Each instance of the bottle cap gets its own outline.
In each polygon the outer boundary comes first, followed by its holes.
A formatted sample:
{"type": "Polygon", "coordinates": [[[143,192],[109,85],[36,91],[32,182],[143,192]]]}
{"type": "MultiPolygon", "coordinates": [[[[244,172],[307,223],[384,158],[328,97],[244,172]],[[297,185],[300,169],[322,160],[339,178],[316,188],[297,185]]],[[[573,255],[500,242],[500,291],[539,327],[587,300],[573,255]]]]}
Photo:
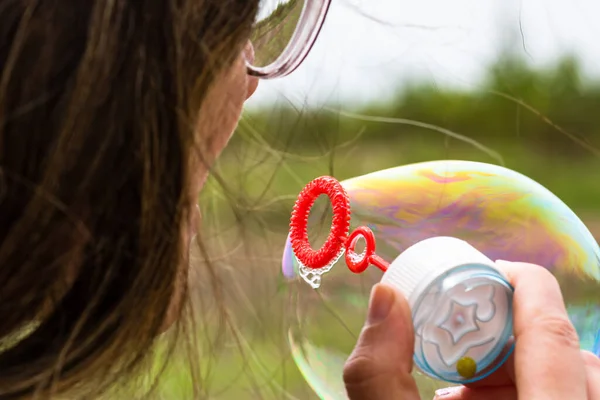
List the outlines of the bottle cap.
{"type": "Polygon", "coordinates": [[[381,281],[396,288],[407,298],[411,308],[415,334],[415,344],[414,361],[418,368],[431,377],[449,382],[464,384],[482,379],[493,372],[504,363],[514,348],[512,307],[513,289],[505,275],[498,269],[493,261],[463,240],[450,237],[434,237],[422,241],[410,247],[397,257],[385,273],[381,281]]]}

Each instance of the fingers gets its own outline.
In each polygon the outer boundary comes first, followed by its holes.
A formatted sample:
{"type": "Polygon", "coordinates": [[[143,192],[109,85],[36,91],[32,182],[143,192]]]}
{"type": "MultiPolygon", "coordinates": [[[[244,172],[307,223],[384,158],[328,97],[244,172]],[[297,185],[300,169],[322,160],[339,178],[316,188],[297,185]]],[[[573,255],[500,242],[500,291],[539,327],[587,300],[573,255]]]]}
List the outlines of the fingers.
{"type": "MultiPolygon", "coordinates": [[[[479,382],[481,383],[478,387],[469,386],[471,387],[458,386],[437,390],[434,400],[518,400],[517,389],[508,373],[499,373],[495,376],[479,382]]],[[[585,375],[587,379],[587,400],[600,400],[600,358],[592,353],[585,351],[581,351],[581,357],[584,363],[586,371],[585,375]]]]}
{"type": "Polygon", "coordinates": [[[413,365],[414,337],[410,310],[407,302],[402,295],[392,288],[382,284],[377,284],[372,290],[368,320],[362,331],[356,347],[347,362],[344,371],[344,380],[349,400],[365,400],[369,399],[386,400],[418,400],[419,396],[416,384],[411,374],[413,365]]]}
{"type": "Polygon", "coordinates": [[[586,369],[588,400],[600,400],[600,358],[592,353],[583,350],[582,355],[586,369]]]}
{"type": "Polygon", "coordinates": [[[507,386],[487,388],[468,388],[463,386],[451,387],[453,388],[442,389],[437,391],[434,400],[518,400],[517,389],[513,386],[507,386]]]}
{"type": "MultiPolygon", "coordinates": [[[[471,388],[485,388],[501,386],[507,386],[514,385],[516,381],[514,369],[514,352],[507,360],[504,365],[492,374],[484,379],[465,386],[471,388]]],[[[596,398],[592,397],[590,398],[600,400],[600,358],[592,353],[587,351],[580,351],[586,368],[586,373],[588,388],[588,398],[591,392],[596,393],[596,398]]]]}
{"type": "Polygon", "coordinates": [[[558,282],[547,269],[531,264],[498,262],[498,266],[507,274],[515,290],[513,302],[514,308],[514,331],[516,342],[514,361],[516,381],[519,398],[535,400],[567,399],[576,400],[587,398],[586,373],[577,334],[568,317],[558,282]]]}

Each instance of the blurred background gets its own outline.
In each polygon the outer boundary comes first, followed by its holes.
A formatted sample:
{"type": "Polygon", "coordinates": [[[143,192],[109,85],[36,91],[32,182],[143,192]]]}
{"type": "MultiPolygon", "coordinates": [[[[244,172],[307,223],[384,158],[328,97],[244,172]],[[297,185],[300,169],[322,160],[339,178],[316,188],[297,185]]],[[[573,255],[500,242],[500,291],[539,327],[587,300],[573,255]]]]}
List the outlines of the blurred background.
{"type": "Polygon", "coordinates": [[[419,0],[333,0],[329,17],[313,51],[299,70],[285,79],[263,82],[249,103],[237,133],[220,160],[200,202],[203,211],[204,241],[213,269],[208,273],[201,256],[197,258],[196,279],[203,326],[202,390],[181,373],[167,374],[163,394],[168,400],[198,397],[230,399],[316,399],[291,360],[286,327],[290,312],[285,282],[281,276],[281,260],[291,208],[300,189],[317,176],[329,174],[341,180],[386,168],[424,161],[446,159],[472,160],[503,165],[528,176],[550,189],[577,213],[597,238],[600,233],[600,48],[599,2],[592,0],[419,0]],[[219,312],[221,305],[229,311],[226,319],[219,312]]]}

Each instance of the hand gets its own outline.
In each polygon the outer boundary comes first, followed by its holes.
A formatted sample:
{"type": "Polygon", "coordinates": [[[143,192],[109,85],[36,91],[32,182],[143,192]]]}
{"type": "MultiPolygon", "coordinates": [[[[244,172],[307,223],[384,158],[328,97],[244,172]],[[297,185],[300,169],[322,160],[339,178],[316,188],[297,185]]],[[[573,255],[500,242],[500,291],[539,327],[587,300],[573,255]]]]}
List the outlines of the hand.
{"type": "MultiPolygon", "coordinates": [[[[491,376],[468,387],[460,386],[439,390],[436,394],[436,399],[445,400],[554,400],[600,400],[600,358],[590,353],[581,351],[578,336],[568,317],[560,289],[556,279],[545,269],[535,265],[520,263],[498,262],[498,266],[505,272],[514,288],[514,331],[516,342],[515,352],[499,370],[491,376]]],[[[345,367],[344,378],[349,400],[417,400],[419,396],[416,383],[412,377],[414,336],[410,310],[406,299],[393,288],[379,284],[372,291],[368,318],[357,344],[345,367]]]]}

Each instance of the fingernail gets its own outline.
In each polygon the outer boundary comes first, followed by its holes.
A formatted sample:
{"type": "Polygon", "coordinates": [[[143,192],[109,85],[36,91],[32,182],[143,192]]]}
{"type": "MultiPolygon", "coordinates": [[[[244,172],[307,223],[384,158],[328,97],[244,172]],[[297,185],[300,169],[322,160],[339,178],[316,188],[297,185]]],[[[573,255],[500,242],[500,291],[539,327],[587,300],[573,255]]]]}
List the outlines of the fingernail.
{"type": "Polygon", "coordinates": [[[455,387],[451,387],[440,389],[436,390],[434,400],[450,396],[457,393],[462,387],[461,386],[457,386],[455,387]]]}
{"type": "Polygon", "coordinates": [[[367,321],[370,324],[376,324],[386,319],[392,307],[395,297],[393,289],[384,285],[378,284],[372,289],[369,307],[369,311],[367,321]]]}
{"type": "Polygon", "coordinates": [[[499,259],[495,261],[495,263],[502,264],[513,264],[513,262],[499,259]]]}

